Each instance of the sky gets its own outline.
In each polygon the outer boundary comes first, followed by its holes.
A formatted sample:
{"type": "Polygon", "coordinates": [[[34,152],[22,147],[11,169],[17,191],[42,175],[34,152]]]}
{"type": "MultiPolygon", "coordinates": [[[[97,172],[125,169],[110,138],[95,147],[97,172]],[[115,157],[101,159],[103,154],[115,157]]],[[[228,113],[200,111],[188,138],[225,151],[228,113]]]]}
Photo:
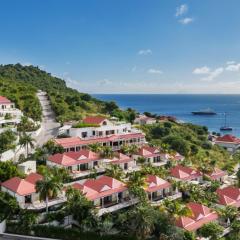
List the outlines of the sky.
{"type": "Polygon", "coordinates": [[[0,0],[0,64],[18,63],[38,66],[55,76],[65,79],[67,85],[82,92],[95,93],[234,93],[240,93],[240,0],[190,0],[186,1],[174,0],[44,0],[0,0]]]}

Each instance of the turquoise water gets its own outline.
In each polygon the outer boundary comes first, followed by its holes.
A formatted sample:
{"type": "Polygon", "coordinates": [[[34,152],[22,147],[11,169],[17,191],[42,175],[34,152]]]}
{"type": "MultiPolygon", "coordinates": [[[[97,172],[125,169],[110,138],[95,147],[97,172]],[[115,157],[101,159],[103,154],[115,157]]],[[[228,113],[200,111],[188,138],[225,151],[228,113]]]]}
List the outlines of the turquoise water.
{"type": "Polygon", "coordinates": [[[212,131],[220,132],[219,128],[224,124],[224,112],[227,112],[227,124],[233,128],[232,134],[240,137],[240,95],[195,95],[173,94],[95,94],[94,97],[104,100],[110,101],[112,100],[116,102],[121,108],[126,108],[130,107],[135,109],[141,113],[145,111],[162,115],[169,115],[177,117],[177,119],[183,121],[206,126],[212,131]],[[192,115],[191,112],[200,110],[210,108],[217,112],[217,115],[211,116],[200,116],[192,115]]]}

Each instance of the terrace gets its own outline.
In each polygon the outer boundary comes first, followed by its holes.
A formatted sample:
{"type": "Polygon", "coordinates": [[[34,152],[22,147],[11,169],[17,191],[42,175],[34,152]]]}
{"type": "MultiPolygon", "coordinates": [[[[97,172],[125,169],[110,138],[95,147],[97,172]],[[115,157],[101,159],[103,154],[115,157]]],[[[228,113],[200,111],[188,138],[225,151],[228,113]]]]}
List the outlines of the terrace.
{"type": "MultiPolygon", "coordinates": [[[[33,203],[25,204],[25,209],[32,210],[41,210],[46,208],[46,205],[45,201],[34,201],[33,203]]],[[[55,206],[62,204],[67,201],[67,198],[63,196],[60,196],[60,197],[52,199],[51,201],[51,198],[48,202],[48,207],[55,206]]]]}
{"type": "Polygon", "coordinates": [[[114,212],[119,210],[133,205],[139,202],[140,201],[136,198],[132,199],[121,200],[123,201],[114,205],[110,205],[103,208],[99,209],[98,214],[98,216],[105,215],[103,214],[114,212]]]}

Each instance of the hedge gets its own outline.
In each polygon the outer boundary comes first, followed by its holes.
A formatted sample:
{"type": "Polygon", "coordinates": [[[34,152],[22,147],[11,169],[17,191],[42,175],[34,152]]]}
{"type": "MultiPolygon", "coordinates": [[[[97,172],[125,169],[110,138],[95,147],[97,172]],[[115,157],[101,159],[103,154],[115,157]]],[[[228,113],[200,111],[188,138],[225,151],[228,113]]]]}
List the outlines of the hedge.
{"type": "Polygon", "coordinates": [[[11,233],[20,234],[28,234],[29,232],[34,233],[34,236],[38,237],[42,237],[58,239],[67,240],[113,240],[111,239],[118,240],[136,240],[136,237],[117,235],[99,235],[98,233],[94,232],[82,232],[77,229],[71,228],[66,229],[62,227],[59,227],[47,225],[36,225],[32,227],[31,231],[27,230],[29,231],[23,229],[16,226],[18,224],[8,224],[7,231],[7,232],[11,233]]]}

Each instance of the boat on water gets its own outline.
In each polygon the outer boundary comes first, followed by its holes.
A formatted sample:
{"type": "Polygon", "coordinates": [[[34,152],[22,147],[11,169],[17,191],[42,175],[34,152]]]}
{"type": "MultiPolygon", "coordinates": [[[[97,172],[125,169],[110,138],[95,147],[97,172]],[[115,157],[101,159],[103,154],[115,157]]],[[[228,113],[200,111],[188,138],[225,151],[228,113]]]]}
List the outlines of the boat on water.
{"type": "Polygon", "coordinates": [[[199,111],[193,111],[192,114],[195,115],[216,115],[217,113],[211,109],[210,108],[206,108],[208,109],[204,109],[199,111]]]}
{"type": "Polygon", "coordinates": [[[227,125],[227,114],[225,111],[224,115],[224,119],[225,119],[224,125],[220,127],[220,131],[232,131],[233,129],[233,128],[227,125]]]}

